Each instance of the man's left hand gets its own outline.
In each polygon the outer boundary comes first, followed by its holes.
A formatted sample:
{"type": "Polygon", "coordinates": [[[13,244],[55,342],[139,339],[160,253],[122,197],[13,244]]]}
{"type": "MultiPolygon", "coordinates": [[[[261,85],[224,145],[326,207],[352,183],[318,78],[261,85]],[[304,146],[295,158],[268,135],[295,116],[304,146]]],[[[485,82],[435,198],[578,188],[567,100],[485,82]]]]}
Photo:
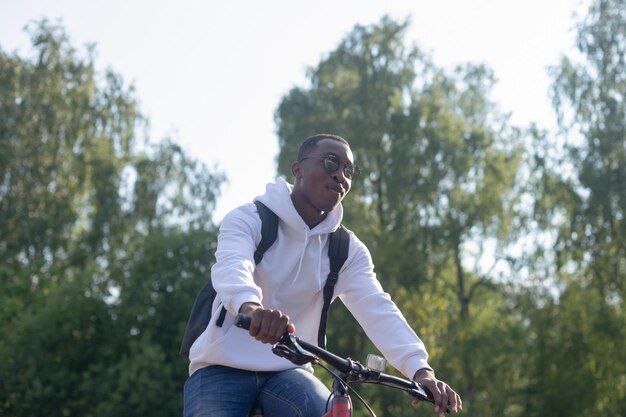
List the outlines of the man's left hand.
{"type": "MultiPolygon", "coordinates": [[[[458,412],[462,410],[462,401],[459,395],[446,383],[437,379],[436,378],[433,370],[428,368],[424,368],[417,371],[413,379],[426,388],[433,394],[435,410],[439,415],[440,417],[444,417],[449,403],[449,408],[451,412],[458,412]]],[[[414,405],[419,404],[419,401],[415,400],[414,405]]]]}

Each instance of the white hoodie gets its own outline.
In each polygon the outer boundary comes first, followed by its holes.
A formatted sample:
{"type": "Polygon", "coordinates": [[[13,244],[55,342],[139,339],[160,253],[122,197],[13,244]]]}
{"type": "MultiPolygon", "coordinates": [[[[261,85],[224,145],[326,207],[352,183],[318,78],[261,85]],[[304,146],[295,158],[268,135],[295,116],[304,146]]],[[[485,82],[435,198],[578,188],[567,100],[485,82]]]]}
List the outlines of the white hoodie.
{"type": "MultiPolygon", "coordinates": [[[[216,254],[216,261],[211,270],[211,278],[218,295],[214,303],[212,318],[207,328],[191,347],[189,373],[206,366],[217,364],[255,371],[277,371],[296,367],[290,361],[272,354],[270,345],[259,342],[246,331],[233,326],[234,317],[244,302],[257,302],[268,308],[277,309],[288,315],[296,327],[296,336],[316,345],[323,300],[323,288],[330,269],[328,257],[328,235],[339,227],[344,212],[341,205],[331,211],[323,221],[312,229],[307,226],[296,210],[290,197],[292,186],[280,177],[276,183],[268,184],[265,194],[256,198],[273,211],[280,218],[277,239],[265,254],[262,261],[255,267],[253,254],[261,238],[261,221],[253,202],[242,206],[227,214],[221,224],[216,254]],[[218,327],[216,323],[222,304],[228,312],[222,326],[218,327]]],[[[428,355],[422,342],[409,325],[376,278],[368,248],[351,232],[348,258],[339,273],[339,278],[334,291],[334,297],[339,297],[360,324],[370,339],[394,367],[410,379],[420,368],[430,368],[427,362],[428,355]]]]}

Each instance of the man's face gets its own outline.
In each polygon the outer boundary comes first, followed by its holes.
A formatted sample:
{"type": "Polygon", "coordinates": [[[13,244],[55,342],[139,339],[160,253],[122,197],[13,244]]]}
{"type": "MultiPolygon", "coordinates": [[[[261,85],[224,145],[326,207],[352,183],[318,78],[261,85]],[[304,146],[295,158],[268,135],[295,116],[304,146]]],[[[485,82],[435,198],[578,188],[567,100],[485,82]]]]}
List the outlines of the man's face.
{"type": "Polygon", "coordinates": [[[329,212],[339,204],[351,188],[351,180],[345,173],[345,165],[353,163],[353,156],[349,146],[339,141],[331,139],[323,139],[300,161],[295,163],[293,169],[296,179],[294,190],[302,200],[301,202],[310,206],[318,212],[329,212]],[[328,167],[338,159],[339,163],[337,169],[331,172],[328,167]],[[325,161],[325,158],[330,158],[330,161],[325,161]]]}

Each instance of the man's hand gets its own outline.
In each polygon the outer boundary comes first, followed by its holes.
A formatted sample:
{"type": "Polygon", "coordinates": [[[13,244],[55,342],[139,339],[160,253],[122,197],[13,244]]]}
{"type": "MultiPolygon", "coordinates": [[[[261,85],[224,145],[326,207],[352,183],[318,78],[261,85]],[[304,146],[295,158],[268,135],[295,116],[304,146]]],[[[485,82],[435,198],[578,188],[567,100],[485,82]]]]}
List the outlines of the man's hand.
{"type": "MultiPolygon", "coordinates": [[[[462,410],[462,401],[459,395],[448,385],[444,382],[436,379],[434,372],[430,369],[424,368],[417,371],[413,379],[429,390],[433,395],[435,403],[435,410],[439,415],[440,417],[444,417],[449,402],[450,411],[455,413],[462,410]]],[[[418,405],[419,401],[415,400],[413,405],[418,405]]]]}
{"type": "Polygon", "coordinates": [[[249,334],[261,342],[273,344],[277,343],[282,337],[286,329],[291,333],[295,332],[295,327],[290,321],[289,317],[278,310],[266,309],[261,305],[254,303],[244,303],[240,308],[239,312],[250,317],[251,321],[249,330],[249,334]]]}

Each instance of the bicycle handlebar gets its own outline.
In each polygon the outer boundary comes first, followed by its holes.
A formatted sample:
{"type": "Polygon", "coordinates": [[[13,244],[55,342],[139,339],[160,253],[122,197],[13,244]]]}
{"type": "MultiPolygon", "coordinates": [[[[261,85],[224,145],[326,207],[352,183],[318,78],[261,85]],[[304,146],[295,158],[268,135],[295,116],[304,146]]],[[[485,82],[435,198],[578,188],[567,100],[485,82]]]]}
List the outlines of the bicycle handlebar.
{"type": "MultiPolygon", "coordinates": [[[[282,339],[272,349],[274,353],[287,359],[298,365],[317,361],[318,357],[344,374],[350,382],[369,383],[387,386],[405,391],[418,400],[434,403],[433,395],[427,388],[417,382],[373,370],[349,358],[343,358],[318,346],[308,343],[285,331],[282,339]]],[[[235,319],[235,326],[249,331],[251,317],[242,314],[238,314],[235,319]]]]}

